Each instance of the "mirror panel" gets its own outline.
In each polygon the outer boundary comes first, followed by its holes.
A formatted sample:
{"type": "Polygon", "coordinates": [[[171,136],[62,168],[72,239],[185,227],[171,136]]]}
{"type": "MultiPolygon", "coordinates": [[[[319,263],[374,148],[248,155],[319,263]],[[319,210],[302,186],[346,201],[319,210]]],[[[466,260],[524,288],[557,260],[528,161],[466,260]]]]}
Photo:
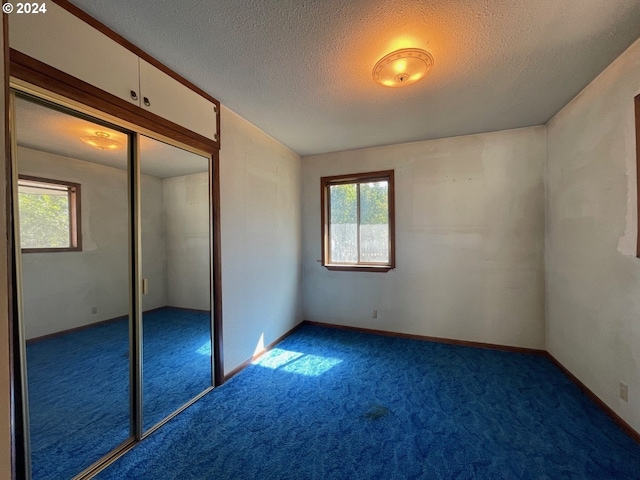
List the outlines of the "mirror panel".
{"type": "Polygon", "coordinates": [[[130,246],[128,183],[128,134],[118,129],[15,96],[15,126],[17,171],[20,177],[16,202],[19,206],[19,231],[22,243],[20,276],[23,300],[20,320],[26,342],[26,370],[28,390],[32,479],[69,479],[132,437],[130,415],[130,278],[129,269],[130,246]]]}
{"type": "Polygon", "coordinates": [[[143,365],[143,430],[148,430],[212,385],[211,336],[211,284],[210,197],[209,174],[210,159],[141,135],[140,140],[140,186],[142,251],[143,365]]]}

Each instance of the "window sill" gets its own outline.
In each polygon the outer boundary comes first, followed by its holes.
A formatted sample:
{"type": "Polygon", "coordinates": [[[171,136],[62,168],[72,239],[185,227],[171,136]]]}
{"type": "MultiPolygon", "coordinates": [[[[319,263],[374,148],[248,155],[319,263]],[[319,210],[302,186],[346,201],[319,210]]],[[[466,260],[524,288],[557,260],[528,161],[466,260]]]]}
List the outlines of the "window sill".
{"type": "Polygon", "coordinates": [[[394,268],[394,267],[386,265],[381,265],[377,266],[373,265],[349,265],[331,264],[322,265],[327,269],[333,271],[340,271],[363,272],[387,272],[394,268]]]}
{"type": "Polygon", "coordinates": [[[79,247],[67,247],[63,248],[22,248],[20,252],[24,254],[31,253],[43,253],[66,252],[80,252],[83,250],[79,247]]]}

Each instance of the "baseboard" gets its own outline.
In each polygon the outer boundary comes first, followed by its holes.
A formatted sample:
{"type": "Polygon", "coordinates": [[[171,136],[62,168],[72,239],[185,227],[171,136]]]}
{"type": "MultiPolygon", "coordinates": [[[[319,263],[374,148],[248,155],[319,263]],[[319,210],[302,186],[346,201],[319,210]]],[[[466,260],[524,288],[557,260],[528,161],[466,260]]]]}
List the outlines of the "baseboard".
{"type": "Polygon", "coordinates": [[[274,347],[279,343],[292,334],[302,326],[305,322],[301,322],[269,344],[256,354],[255,354],[250,358],[239,365],[224,376],[224,381],[226,382],[241,371],[247,367],[256,360],[274,347]]]}
{"type": "Polygon", "coordinates": [[[538,355],[546,355],[547,351],[536,349],[478,342],[459,340],[436,337],[402,333],[380,330],[332,324],[305,320],[303,324],[319,326],[324,327],[365,333],[379,335],[416,340],[449,344],[453,345],[503,351],[514,353],[520,353],[538,355]]]}
{"type": "Polygon", "coordinates": [[[32,338],[26,340],[26,344],[28,345],[42,341],[47,340],[61,336],[71,333],[77,332],[98,326],[110,323],[121,321],[128,318],[130,315],[125,315],[117,317],[77,327],[72,328],[37,337],[32,338]]]}
{"type": "Polygon", "coordinates": [[[547,358],[553,363],[571,380],[595,403],[628,435],[640,445],[640,433],[638,432],[626,422],[613,410],[572,373],[552,355],[548,352],[546,352],[547,358]]]}
{"type": "MultiPolygon", "coordinates": [[[[128,318],[129,314],[116,317],[76,327],[29,339],[25,340],[27,345],[41,341],[76,332],[95,327],[101,325],[120,321],[128,318]]],[[[144,311],[143,314],[151,313],[166,308],[171,308],[188,312],[203,313],[210,313],[209,311],[164,305],[166,306],[158,307],[144,311]]]]}
{"type": "MultiPolygon", "coordinates": [[[[153,310],[157,310],[163,308],[171,308],[184,311],[186,312],[201,313],[211,313],[211,311],[209,310],[196,309],[183,307],[174,306],[170,305],[166,305],[166,306],[155,309],[153,310]]],[[[148,313],[150,312],[146,311],[142,313],[148,313]]]]}

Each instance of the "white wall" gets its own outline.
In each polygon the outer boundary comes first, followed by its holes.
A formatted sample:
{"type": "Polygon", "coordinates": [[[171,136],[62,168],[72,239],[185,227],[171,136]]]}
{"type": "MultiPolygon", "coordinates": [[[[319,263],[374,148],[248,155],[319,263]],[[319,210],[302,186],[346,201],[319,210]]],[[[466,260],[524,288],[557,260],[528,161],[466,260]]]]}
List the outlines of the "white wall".
{"type": "Polygon", "coordinates": [[[640,93],[640,41],[637,41],[598,77],[577,97],[554,117],[548,126],[546,269],[547,273],[547,344],[549,352],[637,431],[640,431],[640,260],[634,257],[637,228],[634,105],[634,97],[640,93]],[[620,380],[629,385],[629,403],[618,398],[620,380]]]}
{"type": "Polygon", "coordinates": [[[166,242],[165,223],[163,209],[163,180],[157,177],[149,175],[141,175],[140,179],[141,187],[142,260],[142,276],[147,279],[148,285],[147,293],[142,296],[142,309],[146,311],[165,306],[167,302],[166,281],[166,242]]]}
{"type": "Polygon", "coordinates": [[[224,364],[226,373],[252,356],[257,349],[274,341],[301,321],[301,253],[300,194],[301,158],[228,109],[223,107],[221,113],[222,145],[220,155],[222,262],[224,341],[224,364]]]}
{"type": "MultiPolygon", "coordinates": [[[[81,183],[82,241],[82,252],[31,253],[22,255],[25,333],[28,339],[125,315],[129,313],[129,263],[127,175],[125,171],[92,163],[19,147],[18,152],[19,173],[24,174],[81,183]],[[90,314],[93,306],[98,307],[98,314],[90,314]]],[[[162,217],[162,182],[154,177],[142,176],[141,183],[145,197],[143,201],[143,230],[150,232],[162,231],[153,224],[162,217]]],[[[146,267],[145,275],[149,275],[151,285],[164,285],[164,278],[155,278],[164,271],[150,266],[164,261],[147,257],[143,262],[146,267]]],[[[164,305],[164,286],[144,298],[143,308],[148,309],[164,305]]],[[[146,234],[143,246],[147,252],[164,252],[163,238],[146,234]]]]}
{"type": "Polygon", "coordinates": [[[303,157],[303,230],[304,318],[308,320],[405,333],[540,349],[544,349],[544,275],[543,268],[545,127],[531,128],[303,157]],[[330,271],[321,266],[320,178],[324,176],[382,170],[395,169],[396,235],[396,269],[386,273],[330,271]],[[371,318],[373,309],[378,310],[378,319],[371,318]]]}
{"type": "MultiPolygon", "coordinates": [[[[162,179],[163,190],[164,220],[166,239],[166,273],[167,305],[178,307],[202,310],[211,310],[211,295],[209,237],[209,221],[210,217],[209,206],[209,176],[207,172],[162,179]]],[[[206,166],[208,160],[202,159],[206,166]]]]}

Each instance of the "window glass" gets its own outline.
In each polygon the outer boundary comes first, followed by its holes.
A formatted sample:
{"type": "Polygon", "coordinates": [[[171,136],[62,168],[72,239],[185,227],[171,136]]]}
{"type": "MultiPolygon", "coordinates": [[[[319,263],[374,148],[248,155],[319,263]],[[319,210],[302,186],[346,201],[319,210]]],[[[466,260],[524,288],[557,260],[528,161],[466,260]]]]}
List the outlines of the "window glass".
{"type": "Polygon", "coordinates": [[[18,184],[21,248],[26,249],[71,249],[77,247],[77,238],[75,238],[75,228],[76,220],[73,215],[77,209],[74,203],[76,201],[77,187],[52,181],[20,178],[18,184]]]}
{"type": "Polygon", "coordinates": [[[389,260],[389,236],[388,181],[360,183],[360,262],[377,263],[387,263],[389,260]]]}
{"type": "Polygon", "coordinates": [[[330,187],[330,233],[331,237],[330,246],[330,256],[332,262],[341,263],[356,263],[358,260],[358,249],[357,245],[358,241],[357,216],[357,186],[354,184],[346,184],[344,185],[334,185],[330,187]]]}

